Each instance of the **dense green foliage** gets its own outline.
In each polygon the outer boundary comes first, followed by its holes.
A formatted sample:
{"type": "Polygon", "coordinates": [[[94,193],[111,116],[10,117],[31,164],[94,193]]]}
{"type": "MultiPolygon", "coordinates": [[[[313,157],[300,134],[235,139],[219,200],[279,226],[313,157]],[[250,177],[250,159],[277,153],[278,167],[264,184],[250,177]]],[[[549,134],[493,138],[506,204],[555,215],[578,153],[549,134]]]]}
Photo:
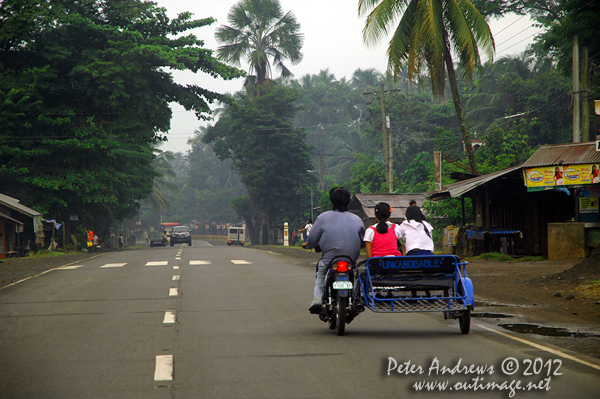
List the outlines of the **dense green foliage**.
{"type": "Polygon", "coordinates": [[[217,156],[222,160],[231,159],[248,193],[249,201],[236,202],[239,213],[244,216],[252,242],[257,244],[261,228],[263,233],[263,243],[270,243],[272,229],[284,218],[295,220],[302,215],[301,203],[306,200],[306,191],[311,177],[307,172],[310,167],[309,151],[305,141],[306,134],[303,129],[294,128],[292,121],[298,108],[294,105],[299,96],[297,90],[281,86],[265,87],[262,97],[252,97],[244,93],[239,93],[236,99],[236,105],[227,109],[215,125],[207,129],[202,141],[211,144],[217,156]]]}
{"type": "Polygon", "coordinates": [[[13,196],[43,212],[45,216],[67,220],[69,215],[78,215],[81,223],[103,230],[110,222],[135,215],[140,201],[151,193],[159,173],[153,168],[155,145],[166,138],[162,132],[169,130],[171,114],[168,102],[178,102],[201,118],[207,117],[210,103],[224,97],[195,85],[179,85],[174,82],[168,69],[203,71],[215,77],[231,78],[240,76],[242,72],[218,62],[194,35],[184,35],[188,30],[212,24],[213,19],[193,20],[188,12],[171,21],[166,15],[166,10],[138,0],[99,0],[77,1],[49,0],[6,0],[0,3],[0,126],[0,192],[13,196]]]}

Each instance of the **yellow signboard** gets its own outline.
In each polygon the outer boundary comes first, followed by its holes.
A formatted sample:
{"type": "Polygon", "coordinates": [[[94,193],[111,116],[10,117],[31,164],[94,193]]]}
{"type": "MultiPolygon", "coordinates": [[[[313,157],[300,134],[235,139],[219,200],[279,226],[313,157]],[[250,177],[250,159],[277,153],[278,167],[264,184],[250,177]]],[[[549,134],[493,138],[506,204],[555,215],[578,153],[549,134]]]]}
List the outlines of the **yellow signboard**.
{"type": "Polygon", "coordinates": [[[585,164],[583,165],[565,165],[529,168],[523,170],[524,174],[524,179],[526,187],[546,187],[572,185],[583,185],[600,183],[600,168],[598,164],[585,164]]]}

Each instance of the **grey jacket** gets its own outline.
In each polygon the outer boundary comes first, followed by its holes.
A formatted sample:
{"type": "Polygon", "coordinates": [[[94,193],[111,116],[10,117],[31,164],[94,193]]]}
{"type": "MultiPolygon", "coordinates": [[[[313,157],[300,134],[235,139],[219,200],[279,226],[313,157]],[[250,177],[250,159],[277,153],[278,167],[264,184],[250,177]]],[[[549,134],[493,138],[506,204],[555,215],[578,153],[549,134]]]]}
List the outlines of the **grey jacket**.
{"type": "Polygon", "coordinates": [[[317,217],[308,237],[307,248],[311,249],[319,246],[323,254],[321,259],[326,265],[335,257],[341,255],[345,255],[356,261],[360,252],[361,243],[363,239],[365,231],[364,225],[361,219],[357,216],[349,212],[341,212],[335,210],[325,212],[317,217]]]}

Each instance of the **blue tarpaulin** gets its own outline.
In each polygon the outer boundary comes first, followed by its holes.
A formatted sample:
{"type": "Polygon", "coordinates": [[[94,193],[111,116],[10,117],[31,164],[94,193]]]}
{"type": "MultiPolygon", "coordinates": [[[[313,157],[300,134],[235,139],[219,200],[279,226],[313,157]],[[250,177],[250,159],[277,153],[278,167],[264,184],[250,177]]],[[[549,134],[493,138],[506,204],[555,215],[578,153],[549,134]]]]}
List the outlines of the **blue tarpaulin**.
{"type": "Polygon", "coordinates": [[[478,230],[466,229],[466,238],[471,239],[484,240],[484,234],[499,234],[503,235],[520,233],[520,230],[512,230],[492,227],[488,229],[482,230],[478,230]]]}

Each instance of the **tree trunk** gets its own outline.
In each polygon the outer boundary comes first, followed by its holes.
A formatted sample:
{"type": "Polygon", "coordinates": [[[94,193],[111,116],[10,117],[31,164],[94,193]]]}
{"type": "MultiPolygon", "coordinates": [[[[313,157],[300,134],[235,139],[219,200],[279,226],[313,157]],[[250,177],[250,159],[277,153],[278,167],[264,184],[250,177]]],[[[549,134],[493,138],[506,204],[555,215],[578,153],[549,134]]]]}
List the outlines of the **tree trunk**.
{"type": "Polygon", "coordinates": [[[464,114],[460,100],[454,68],[451,55],[447,44],[444,45],[444,56],[448,74],[448,78],[456,111],[460,126],[463,139],[471,170],[473,174],[478,174],[475,160],[474,153],[466,123],[464,114]]]}

